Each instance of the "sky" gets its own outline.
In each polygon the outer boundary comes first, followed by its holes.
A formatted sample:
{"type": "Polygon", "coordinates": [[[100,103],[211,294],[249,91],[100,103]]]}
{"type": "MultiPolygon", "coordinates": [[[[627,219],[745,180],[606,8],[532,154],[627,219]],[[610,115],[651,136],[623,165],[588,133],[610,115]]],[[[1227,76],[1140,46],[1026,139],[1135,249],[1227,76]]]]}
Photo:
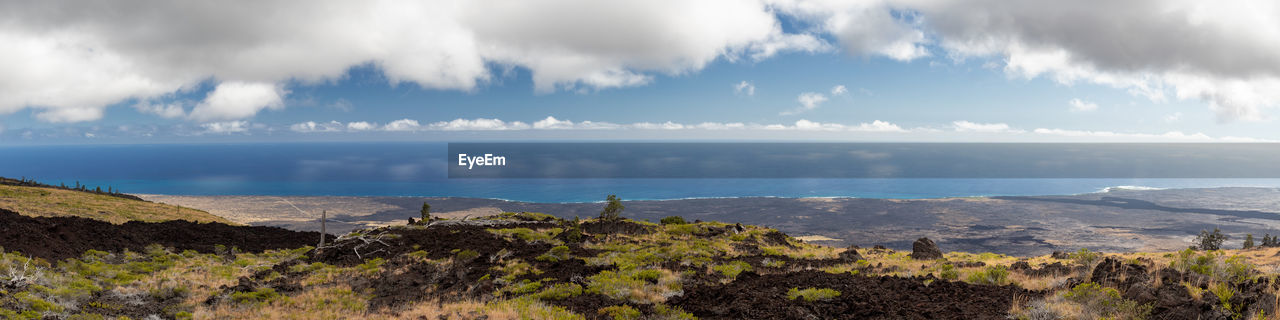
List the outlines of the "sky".
{"type": "Polygon", "coordinates": [[[503,1],[130,1],[94,2],[52,1],[0,1],[0,128],[0,144],[193,143],[216,142],[558,140],[750,140],[1013,142],[1270,142],[1280,140],[1275,121],[1280,100],[1280,5],[1274,1],[1194,1],[1172,0],[1100,1],[889,0],[879,1],[782,0],[632,1],[553,0],[503,1]]]}

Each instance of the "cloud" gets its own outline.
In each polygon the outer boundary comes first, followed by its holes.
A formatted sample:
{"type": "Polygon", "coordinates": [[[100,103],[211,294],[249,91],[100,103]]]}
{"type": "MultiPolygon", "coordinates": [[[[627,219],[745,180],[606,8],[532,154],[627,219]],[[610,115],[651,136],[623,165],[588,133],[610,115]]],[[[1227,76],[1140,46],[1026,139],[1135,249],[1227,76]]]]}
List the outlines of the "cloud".
{"type": "Polygon", "coordinates": [[[1174,112],[1174,113],[1166,115],[1163,119],[1166,123],[1173,123],[1178,122],[1181,120],[1183,116],[1182,112],[1174,112]]]}
{"type": "Polygon", "coordinates": [[[772,130],[789,130],[812,131],[842,131],[865,132],[910,132],[895,124],[879,120],[875,120],[870,123],[860,123],[852,126],[832,123],[824,123],[811,121],[802,119],[795,122],[793,126],[777,125],[770,125],[764,126],[765,129],[772,130]]]}
{"type": "Polygon", "coordinates": [[[1099,108],[1097,104],[1092,102],[1086,101],[1081,100],[1077,98],[1069,100],[1070,110],[1074,112],[1088,112],[1095,111],[1099,108]]]}
{"type": "Polygon", "coordinates": [[[1263,111],[1280,105],[1280,54],[1280,40],[1280,20],[1275,19],[1280,7],[1276,2],[1261,0],[1210,4],[1189,0],[1086,1],[1022,1],[1014,3],[992,0],[939,1],[933,0],[899,0],[894,5],[915,11],[922,16],[920,28],[938,39],[938,46],[954,59],[995,58],[1005,61],[1004,71],[1011,76],[1027,78],[1046,77],[1067,85],[1083,82],[1112,86],[1155,101],[1164,101],[1171,91],[1178,99],[1195,99],[1206,101],[1221,121],[1264,120],[1263,111]]]}
{"type": "Polygon", "coordinates": [[[247,133],[252,125],[246,121],[226,121],[224,122],[214,122],[201,124],[200,127],[205,129],[203,133],[218,134],[247,133]]]}
{"type": "MultiPolygon", "coordinates": [[[[893,4],[883,1],[772,0],[771,3],[782,12],[817,25],[822,32],[833,35],[848,54],[860,56],[877,55],[901,61],[909,61],[931,55],[926,48],[929,42],[924,33],[909,19],[895,17],[893,4]]],[[[906,10],[898,13],[905,14],[906,10]]]]}
{"type": "Polygon", "coordinates": [[[383,128],[383,130],[388,131],[417,131],[421,127],[418,121],[409,119],[404,119],[396,120],[386,124],[383,128]]]}
{"type": "Polygon", "coordinates": [[[751,83],[744,80],[734,86],[735,94],[742,94],[748,96],[754,96],[755,90],[755,86],[751,83]]]}
{"type": "Polygon", "coordinates": [[[181,103],[176,102],[170,103],[155,103],[143,101],[134,105],[135,109],[142,113],[153,114],[168,119],[186,117],[186,112],[181,103]]]}
{"type": "Polygon", "coordinates": [[[848,89],[843,85],[837,85],[832,88],[830,92],[832,96],[840,96],[844,95],[848,93],[848,89]]]}
{"type": "Polygon", "coordinates": [[[997,133],[1020,133],[1026,131],[1011,128],[1007,123],[976,123],[962,120],[960,121],[955,121],[952,123],[954,131],[959,132],[997,133]]]}
{"type": "Polygon", "coordinates": [[[469,91],[493,79],[491,65],[529,69],[535,92],[596,90],[648,84],[657,74],[680,75],[699,71],[714,60],[765,59],[783,52],[820,52],[830,47],[819,34],[784,32],[773,5],[760,1],[719,0],[701,1],[666,0],[622,2],[579,0],[493,1],[411,1],[407,0],[278,2],[242,1],[212,3],[182,2],[83,3],[76,1],[0,2],[5,24],[0,40],[7,48],[0,53],[0,68],[6,72],[0,82],[0,115],[34,107],[39,119],[52,122],[74,122],[100,119],[106,106],[130,99],[157,99],[211,80],[223,91],[273,87],[277,97],[259,96],[257,101],[210,96],[189,115],[195,121],[247,118],[264,109],[283,108],[284,83],[312,84],[341,78],[353,66],[369,65],[379,69],[392,84],[411,83],[424,88],[469,91]]]}
{"type": "Polygon", "coordinates": [[[347,123],[347,129],[350,131],[365,131],[372,130],[377,128],[377,124],[368,122],[361,121],[357,122],[351,122],[347,123]]]}
{"type": "Polygon", "coordinates": [[[812,92],[804,92],[797,97],[797,101],[801,106],[791,110],[781,112],[780,115],[793,115],[810,111],[819,107],[824,102],[828,100],[826,96],[820,93],[812,92]]]}
{"type": "Polygon", "coordinates": [[[306,121],[308,122],[298,123],[290,126],[290,130],[297,132],[302,132],[306,133],[311,132],[335,132],[342,131],[344,127],[343,123],[336,121],[331,121],[327,123],[319,123],[312,121],[306,121]]]}
{"type": "Polygon", "coordinates": [[[429,125],[428,129],[452,131],[461,130],[506,130],[527,129],[530,125],[518,121],[509,123],[498,119],[488,119],[480,118],[478,119],[457,119],[446,122],[437,122],[429,125]]]}
{"type": "Polygon", "coordinates": [[[224,82],[219,84],[206,97],[201,103],[197,104],[191,112],[189,118],[198,121],[243,119],[249,117],[264,109],[280,109],[284,107],[283,97],[287,93],[274,84],[266,83],[224,82]]]}

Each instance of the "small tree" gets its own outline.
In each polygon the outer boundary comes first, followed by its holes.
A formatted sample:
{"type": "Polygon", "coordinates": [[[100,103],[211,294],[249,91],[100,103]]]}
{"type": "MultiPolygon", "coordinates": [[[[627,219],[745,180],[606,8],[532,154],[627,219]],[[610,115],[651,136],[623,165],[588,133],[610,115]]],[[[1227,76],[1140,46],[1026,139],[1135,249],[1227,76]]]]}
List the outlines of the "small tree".
{"type": "Polygon", "coordinates": [[[1227,240],[1229,237],[1221,233],[1219,229],[1215,227],[1212,233],[1204,229],[1195,240],[1200,250],[1219,250],[1223,242],[1227,240]]]}
{"type": "Polygon", "coordinates": [[[426,202],[424,202],[420,211],[421,217],[420,216],[422,222],[430,221],[431,218],[429,213],[430,211],[430,205],[426,202]]]}
{"type": "Polygon", "coordinates": [[[1255,244],[1254,241],[1252,234],[1246,234],[1246,237],[1243,244],[1243,249],[1249,249],[1253,248],[1255,244]]]}
{"type": "Polygon", "coordinates": [[[602,211],[600,215],[600,220],[618,220],[621,218],[620,214],[625,207],[621,203],[619,199],[616,195],[608,195],[606,199],[607,203],[605,207],[602,211]]]}

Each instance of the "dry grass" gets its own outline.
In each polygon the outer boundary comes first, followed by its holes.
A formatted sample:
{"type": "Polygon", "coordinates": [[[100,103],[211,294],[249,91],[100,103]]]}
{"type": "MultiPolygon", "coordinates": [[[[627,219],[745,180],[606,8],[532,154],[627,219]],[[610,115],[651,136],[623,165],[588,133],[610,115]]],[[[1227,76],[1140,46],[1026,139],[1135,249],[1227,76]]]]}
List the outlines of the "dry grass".
{"type": "Polygon", "coordinates": [[[201,210],[158,203],[133,200],[110,196],[83,192],[49,188],[0,185],[0,207],[30,216],[47,217],[72,216],[100,220],[118,224],[133,220],[151,222],[182,220],[197,222],[217,222],[235,224],[224,218],[213,215],[201,210]]]}

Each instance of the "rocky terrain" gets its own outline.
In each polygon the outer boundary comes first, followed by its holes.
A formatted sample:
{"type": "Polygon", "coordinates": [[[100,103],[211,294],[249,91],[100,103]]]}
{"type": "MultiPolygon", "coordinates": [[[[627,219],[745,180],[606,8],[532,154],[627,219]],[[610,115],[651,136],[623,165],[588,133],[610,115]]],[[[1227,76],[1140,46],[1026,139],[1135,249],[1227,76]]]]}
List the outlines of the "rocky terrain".
{"type": "Polygon", "coordinates": [[[627,319],[1055,319],[1059,318],[1266,319],[1276,316],[1276,248],[1154,253],[1102,254],[1088,250],[1022,258],[990,253],[977,254],[949,251],[927,238],[916,239],[910,252],[883,248],[836,248],[805,243],[776,230],[755,226],[668,218],[660,224],[623,219],[566,220],[539,213],[506,213],[468,219],[441,219],[360,230],[342,235],[318,248],[308,245],[319,236],[263,227],[190,224],[186,222],[109,224],[78,218],[31,218],[5,212],[0,217],[18,228],[0,227],[0,271],[0,312],[0,316],[19,319],[108,318],[228,318],[627,319]],[[61,230],[89,230],[84,239],[105,239],[90,243],[61,230]],[[78,256],[46,248],[85,249],[78,256]],[[185,231],[190,237],[175,237],[172,230],[185,231]]]}
{"type": "MultiPolygon", "coordinates": [[[[1098,193],[1060,196],[961,198],[940,199],[770,198],[708,199],[657,201],[626,201],[628,215],[634,219],[653,221],[672,215],[709,221],[731,221],[771,227],[806,240],[837,247],[881,245],[906,251],[915,239],[928,236],[952,251],[993,252],[1022,256],[1044,255],[1054,251],[1072,251],[1084,247],[1111,252],[1168,251],[1181,249],[1201,230],[1217,227],[1230,236],[1228,244],[1238,247],[1245,235],[1280,234],[1280,190],[1268,188],[1219,188],[1209,189],[1134,190],[1114,189],[1098,193]]],[[[241,223],[317,231],[319,212],[327,210],[331,218],[328,229],[340,232],[374,226],[403,224],[407,218],[415,217],[422,202],[428,202],[446,218],[476,217],[510,211],[546,212],[562,218],[593,217],[599,212],[599,203],[531,203],[485,199],[392,197],[161,196],[142,195],[149,200],[203,209],[241,223]]]]}

